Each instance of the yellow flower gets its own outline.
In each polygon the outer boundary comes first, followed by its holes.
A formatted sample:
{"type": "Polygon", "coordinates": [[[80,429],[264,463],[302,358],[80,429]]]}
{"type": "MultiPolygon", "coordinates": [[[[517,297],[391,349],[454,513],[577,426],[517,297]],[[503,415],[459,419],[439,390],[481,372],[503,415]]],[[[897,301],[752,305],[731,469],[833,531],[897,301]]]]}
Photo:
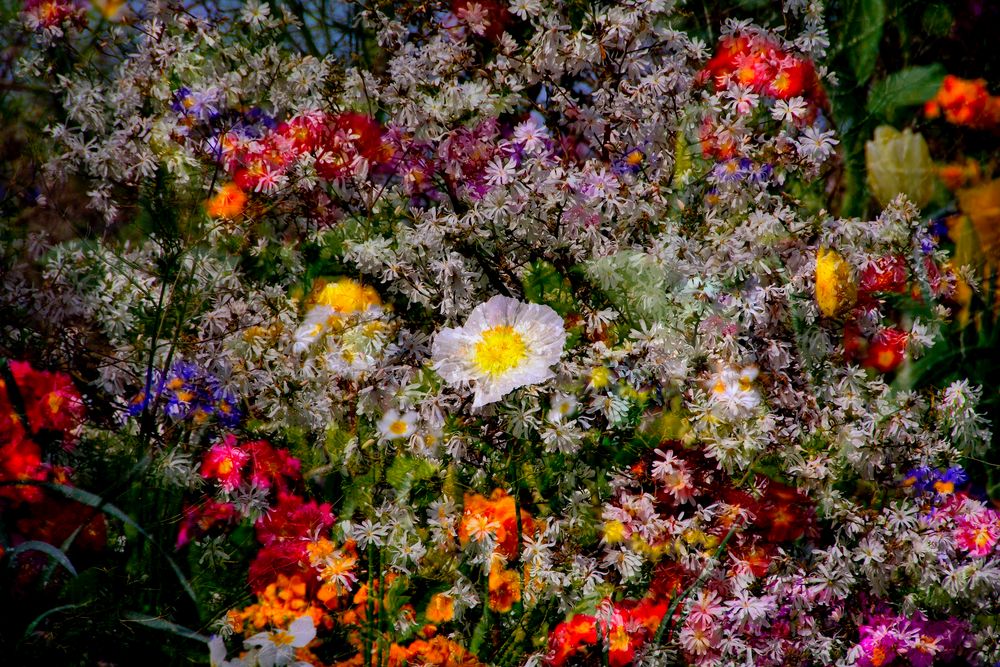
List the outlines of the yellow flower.
{"type": "Polygon", "coordinates": [[[834,317],[853,305],[856,298],[856,287],[853,280],[850,265],[835,251],[820,248],[817,253],[815,276],[815,293],[817,303],[822,314],[827,317],[834,317]]]}
{"type": "Polygon", "coordinates": [[[873,140],[866,142],[865,155],[869,187],[880,205],[885,206],[896,196],[902,193],[919,207],[925,206],[932,197],[936,170],[930,156],[926,142],[922,136],[907,129],[901,133],[892,127],[883,125],[876,128],[873,140]]]}
{"type": "Polygon", "coordinates": [[[341,278],[340,280],[324,285],[315,298],[315,304],[329,307],[334,311],[341,314],[349,314],[364,311],[373,306],[377,306],[381,304],[379,296],[375,289],[369,286],[365,286],[358,282],[349,278],[341,278]]]}
{"type": "Polygon", "coordinates": [[[620,543],[624,540],[625,534],[624,536],[625,527],[622,522],[613,520],[611,521],[607,521],[604,525],[604,535],[603,539],[605,543],[612,544],[620,543]]]}

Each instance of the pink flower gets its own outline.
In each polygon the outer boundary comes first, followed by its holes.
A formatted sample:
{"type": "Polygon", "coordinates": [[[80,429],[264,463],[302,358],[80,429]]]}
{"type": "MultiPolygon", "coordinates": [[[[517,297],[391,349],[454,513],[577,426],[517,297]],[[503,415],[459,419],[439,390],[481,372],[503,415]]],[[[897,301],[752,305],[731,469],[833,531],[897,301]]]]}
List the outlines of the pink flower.
{"type": "Polygon", "coordinates": [[[993,550],[1000,538],[1000,513],[990,509],[986,509],[979,513],[968,517],[963,516],[958,518],[954,536],[957,546],[969,552],[970,556],[983,557],[989,555],[993,550]]]}
{"type": "Polygon", "coordinates": [[[204,457],[201,474],[204,479],[216,479],[224,491],[232,491],[243,482],[242,468],[249,459],[249,453],[237,446],[237,438],[231,434],[226,434],[223,443],[214,445],[204,457]]]}

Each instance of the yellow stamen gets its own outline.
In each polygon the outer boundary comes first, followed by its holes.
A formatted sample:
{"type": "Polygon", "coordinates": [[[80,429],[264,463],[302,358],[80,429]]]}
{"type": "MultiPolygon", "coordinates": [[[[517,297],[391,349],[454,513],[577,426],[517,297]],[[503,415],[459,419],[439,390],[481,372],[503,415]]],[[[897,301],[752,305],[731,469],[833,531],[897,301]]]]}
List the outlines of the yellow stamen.
{"type": "Polygon", "coordinates": [[[473,361],[479,372],[493,376],[498,376],[520,365],[527,356],[527,348],[522,336],[510,326],[504,325],[499,325],[483,332],[480,342],[476,344],[473,361]]]}

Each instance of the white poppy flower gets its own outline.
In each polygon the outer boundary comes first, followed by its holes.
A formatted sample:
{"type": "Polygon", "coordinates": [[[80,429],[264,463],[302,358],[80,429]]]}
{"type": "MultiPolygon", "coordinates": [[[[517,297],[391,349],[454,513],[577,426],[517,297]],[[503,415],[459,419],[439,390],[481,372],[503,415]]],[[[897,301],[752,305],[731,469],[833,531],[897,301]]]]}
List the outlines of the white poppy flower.
{"type": "Polygon", "coordinates": [[[463,328],[445,328],[435,338],[432,349],[433,366],[446,382],[453,384],[473,382],[475,392],[473,408],[495,402],[518,387],[544,382],[555,374],[549,368],[559,360],[566,338],[563,321],[553,309],[544,305],[525,303],[509,297],[496,296],[474,308],[463,328]]]}
{"type": "Polygon", "coordinates": [[[311,616],[302,616],[291,623],[287,630],[279,630],[272,632],[261,632],[249,638],[244,642],[246,647],[253,647],[259,650],[257,658],[260,667],[277,667],[290,664],[295,658],[295,649],[302,648],[309,644],[316,636],[316,630],[311,616]]]}

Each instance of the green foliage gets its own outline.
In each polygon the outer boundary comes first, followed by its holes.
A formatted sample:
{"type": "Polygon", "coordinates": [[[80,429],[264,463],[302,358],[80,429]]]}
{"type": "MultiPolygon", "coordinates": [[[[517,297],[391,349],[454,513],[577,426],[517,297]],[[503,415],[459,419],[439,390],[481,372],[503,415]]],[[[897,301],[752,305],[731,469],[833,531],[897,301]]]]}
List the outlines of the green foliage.
{"type": "Polygon", "coordinates": [[[671,316],[671,300],[668,295],[670,280],[664,268],[656,263],[653,257],[645,253],[631,250],[625,250],[611,256],[591,261],[585,268],[588,278],[598,285],[609,301],[633,323],[643,322],[650,323],[664,321],[671,316]]]}
{"type": "Polygon", "coordinates": [[[568,279],[561,274],[551,263],[543,260],[535,260],[521,279],[526,300],[530,302],[548,305],[563,317],[579,308],[573,295],[572,287],[568,279]]]}
{"type": "Polygon", "coordinates": [[[437,474],[438,469],[428,459],[402,455],[396,457],[386,471],[386,482],[395,489],[400,497],[406,497],[414,484],[430,479],[437,474]]]}
{"type": "Polygon", "coordinates": [[[946,73],[945,68],[939,64],[924,66],[910,67],[896,72],[873,84],[868,93],[866,108],[871,115],[877,118],[892,118],[899,109],[922,104],[934,97],[939,88],[946,73]]]}
{"type": "Polygon", "coordinates": [[[848,57],[857,83],[862,84],[867,82],[874,73],[886,18],[885,0],[851,0],[848,6],[847,17],[847,29],[844,34],[844,38],[850,40],[846,45],[848,49],[848,57]]]}

